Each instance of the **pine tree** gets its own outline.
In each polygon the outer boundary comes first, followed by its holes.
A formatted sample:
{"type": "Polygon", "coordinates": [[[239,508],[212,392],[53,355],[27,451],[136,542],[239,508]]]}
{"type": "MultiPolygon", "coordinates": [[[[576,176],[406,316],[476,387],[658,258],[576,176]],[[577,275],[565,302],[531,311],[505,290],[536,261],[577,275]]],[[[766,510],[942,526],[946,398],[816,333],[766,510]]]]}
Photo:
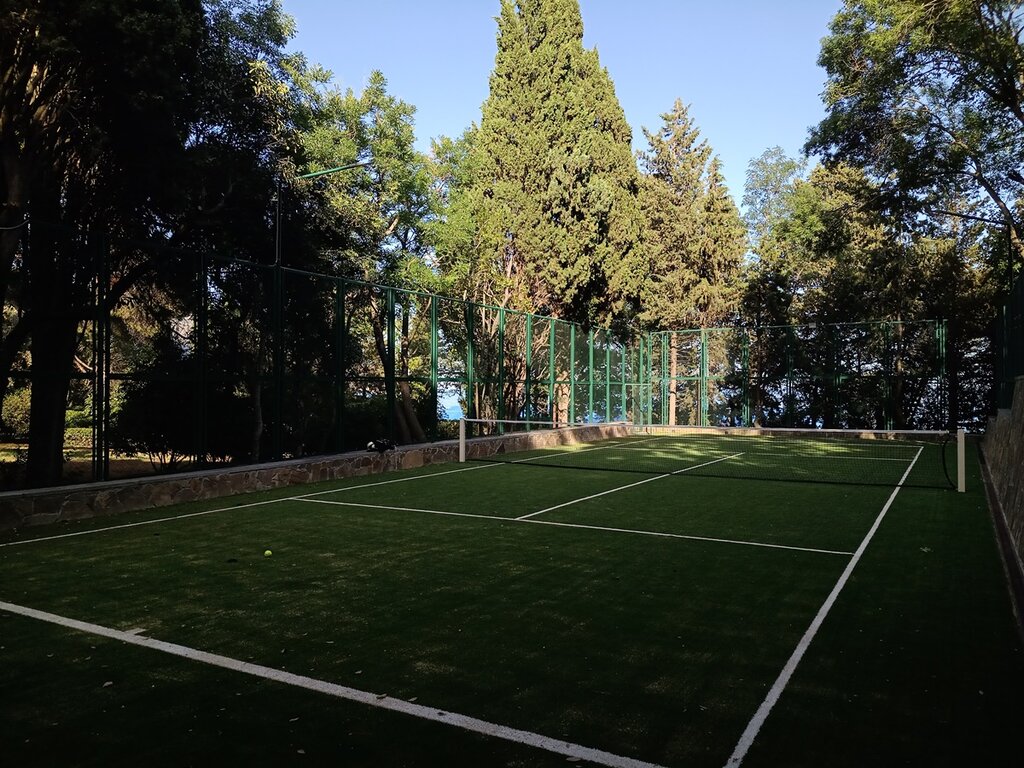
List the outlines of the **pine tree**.
{"type": "MultiPolygon", "coordinates": [[[[738,285],[742,257],[745,250],[745,233],[740,216],[724,185],[719,162],[680,100],[676,100],[671,111],[662,115],[663,123],[657,134],[644,129],[650,150],[639,154],[645,174],[641,197],[647,222],[648,270],[650,275],[641,318],[649,327],[664,330],[703,328],[722,324],[736,309],[739,297],[738,285]]],[[[677,390],[675,383],[679,371],[681,344],[695,344],[676,334],[669,334],[669,376],[674,385],[669,389],[668,423],[676,423],[681,397],[683,409],[693,411],[692,394],[677,390]]]]}
{"type": "Polygon", "coordinates": [[[650,280],[645,296],[642,318],[648,325],[663,329],[707,327],[723,323],[735,309],[738,298],[737,285],[745,245],[744,228],[735,205],[729,196],[720,171],[720,164],[681,101],[677,99],[671,112],[662,115],[663,125],[657,133],[644,130],[651,149],[639,155],[645,173],[642,200],[648,227],[647,245],[650,280]]]}
{"type": "Polygon", "coordinates": [[[473,158],[478,247],[474,272],[486,274],[491,299],[504,306],[547,313],[579,321],[605,321],[625,313],[636,296],[641,238],[637,194],[639,179],[630,151],[631,133],[606,70],[602,68],[596,51],[582,48],[583,27],[577,0],[503,0],[498,23],[498,49],[473,158]]]}
{"type": "Polygon", "coordinates": [[[701,214],[701,226],[694,270],[698,279],[690,298],[698,324],[703,328],[726,324],[738,309],[741,268],[747,244],[745,228],[738,210],[726,187],[719,158],[715,155],[706,172],[701,214]]]}

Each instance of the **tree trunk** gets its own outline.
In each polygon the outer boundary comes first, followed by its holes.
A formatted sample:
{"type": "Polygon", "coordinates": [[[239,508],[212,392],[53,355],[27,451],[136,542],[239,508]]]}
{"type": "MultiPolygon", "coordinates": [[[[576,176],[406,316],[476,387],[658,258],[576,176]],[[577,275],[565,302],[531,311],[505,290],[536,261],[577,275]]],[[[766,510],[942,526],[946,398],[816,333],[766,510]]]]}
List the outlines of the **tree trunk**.
{"type": "Polygon", "coordinates": [[[261,443],[264,427],[261,392],[262,388],[259,375],[259,365],[256,364],[249,386],[250,396],[254,411],[254,420],[250,446],[250,460],[255,463],[260,462],[261,443]]]}
{"type": "Polygon", "coordinates": [[[26,482],[29,487],[58,485],[62,477],[65,422],[71,368],[77,337],[77,323],[74,318],[60,313],[48,313],[47,317],[38,317],[33,331],[31,348],[32,358],[32,386],[30,406],[29,446],[26,469],[26,482]]]}
{"type": "MultiPolygon", "coordinates": [[[[412,396],[407,382],[391,382],[397,390],[393,409],[393,413],[397,435],[388,435],[403,444],[410,444],[415,436],[418,442],[424,442],[426,437],[412,406],[412,396]]],[[[378,303],[371,296],[370,303],[370,315],[376,351],[386,372],[388,365],[388,351],[378,303]]]]}
{"type": "MultiPolygon", "coordinates": [[[[81,246],[56,227],[36,227],[25,261],[27,306],[31,317],[31,355],[32,387],[30,403],[29,445],[26,468],[26,483],[30,488],[57,485],[62,477],[64,436],[68,392],[77,339],[78,323],[74,293],[75,270],[70,267],[79,255],[73,249],[81,246]]],[[[51,203],[49,210],[57,211],[56,196],[41,194],[36,197],[51,203]]],[[[45,204],[39,204],[36,209],[46,212],[45,204]]]]}
{"type": "Polygon", "coordinates": [[[402,381],[397,384],[400,396],[395,407],[401,409],[402,413],[409,437],[408,442],[418,442],[422,443],[427,441],[426,435],[414,410],[414,403],[410,386],[407,381],[402,381]]]}
{"type": "MultiPolygon", "coordinates": [[[[425,443],[427,439],[416,413],[411,388],[407,380],[396,382],[399,396],[396,400],[396,410],[401,409],[409,436],[408,442],[425,443]]],[[[409,344],[411,336],[410,329],[410,314],[407,304],[403,309],[402,318],[402,330],[401,343],[398,350],[399,355],[400,373],[403,379],[407,379],[409,375],[409,344]]]]}

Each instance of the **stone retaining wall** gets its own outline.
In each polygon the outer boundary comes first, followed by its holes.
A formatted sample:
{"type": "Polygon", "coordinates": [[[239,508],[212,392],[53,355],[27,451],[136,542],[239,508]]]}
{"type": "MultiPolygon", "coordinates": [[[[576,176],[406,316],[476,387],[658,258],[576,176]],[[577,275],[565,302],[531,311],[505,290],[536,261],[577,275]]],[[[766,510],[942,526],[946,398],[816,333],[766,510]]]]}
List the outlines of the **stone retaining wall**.
{"type": "Polygon", "coordinates": [[[237,468],[219,468],[189,473],[34,490],[0,493],[0,531],[64,521],[128,512],[252,492],[411,468],[458,460],[458,444],[455,440],[401,448],[387,454],[352,453],[312,459],[301,459],[237,468]]]}
{"type": "Polygon", "coordinates": [[[505,453],[513,453],[536,449],[548,448],[626,436],[631,428],[625,424],[613,423],[611,424],[599,424],[561,429],[553,429],[501,435],[467,440],[467,459],[485,459],[505,453]]]}
{"type": "MultiPolygon", "coordinates": [[[[436,443],[404,447],[385,454],[354,453],[233,468],[219,468],[189,473],[34,490],[0,493],[0,531],[147,509],[284,487],[304,485],[343,478],[459,461],[457,440],[436,443]]],[[[627,426],[606,424],[579,428],[539,431],[467,440],[467,458],[485,458],[499,454],[578,443],[627,434],[627,426]]]]}
{"type": "Polygon", "coordinates": [[[1019,567],[1024,553],[1024,377],[1018,377],[1015,383],[1012,409],[1000,410],[997,416],[991,419],[982,444],[982,448],[996,498],[1002,509],[1019,567]]]}

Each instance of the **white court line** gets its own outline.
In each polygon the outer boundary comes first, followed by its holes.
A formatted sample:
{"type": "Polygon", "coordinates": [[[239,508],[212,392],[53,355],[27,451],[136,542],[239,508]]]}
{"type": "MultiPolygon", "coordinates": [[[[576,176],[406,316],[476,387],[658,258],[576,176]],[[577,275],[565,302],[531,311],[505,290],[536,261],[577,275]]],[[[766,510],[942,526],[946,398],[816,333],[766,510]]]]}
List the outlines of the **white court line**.
{"type": "Polygon", "coordinates": [[[478,514],[416,508],[412,508],[374,504],[307,498],[296,499],[303,502],[328,505],[397,511],[414,512],[428,514],[492,520],[514,521],[516,519],[492,515],[478,514]]]}
{"type": "Polygon", "coordinates": [[[825,554],[849,556],[854,552],[801,547],[750,541],[697,536],[636,529],[632,529],[521,518],[512,518],[495,515],[488,515],[416,508],[411,508],[373,504],[315,499],[298,499],[303,502],[320,504],[395,511],[400,511],[498,521],[562,527],[668,538],[731,544],[825,554]]]}
{"type": "Polygon", "coordinates": [[[669,473],[647,478],[643,480],[570,501],[518,517],[517,520],[526,520],[557,509],[593,499],[616,492],[675,475],[680,474],[731,459],[743,455],[742,452],[696,465],[691,466],[669,473]]]}
{"type": "Polygon", "coordinates": [[[207,515],[230,510],[241,509],[270,504],[289,499],[274,499],[192,513],[112,526],[92,529],[44,537],[0,543],[0,548],[51,541],[59,539],[82,536],[122,529],[138,527],[171,521],[207,515]]]}
{"type": "Polygon", "coordinates": [[[484,469],[502,465],[500,464],[480,464],[469,467],[370,483],[359,484],[306,494],[278,498],[245,504],[228,506],[192,513],[170,516],[132,523],[128,523],[45,537],[0,543],[0,548],[42,542],[87,535],[172,521],[258,506],[304,499],[316,496],[421,479],[462,472],[484,469]]]}
{"type": "Polygon", "coordinates": [[[574,760],[583,760],[613,768],[660,768],[654,764],[553,738],[532,732],[501,725],[465,715],[365,691],[216,654],[54,614],[0,601],[0,610],[90,634],[104,637],[197,662],[320,693],[365,705],[395,712],[562,755],[574,760]]]}
{"type": "Polygon", "coordinates": [[[494,465],[484,464],[467,467],[439,472],[433,472],[414,476],[354,485],[291,497],[287,500],[304,498],[338,492],[392,484],[436,477],[463,472],[473,471],[488,468],[494,465]]]}
{"type": "Polygon", "coordinates": [[[709,537],[630,529],[542,520],[531,519],[527,520],[514,520],[522,523],[594,530],[690,540],[777,549],[814,553],[850,556],[852,552],[773,544],[760,542],[709,537]]]}
{"type": "MultiPolygon", "coordinates": [[[[829,462],[836,461],[858,460],[869,461],[886,461],[906,463],[914,459],[907,457],[882,457],[848,456],[818,452],[810,453],[747,451],[745,452],[759,457],[770,456],[797,459],[821,459],[829,462]]],[[[650,452],[650,448],[637,449],[624,445],[614,446],[625,451],[635,450],[639,452],[650,452]]],[[[675,448],[666,447],[665,449],[654,449],[659,450],[671,451],[675,448]]]]}
{"type": "Polygon", "coordinates": [[[923,446],[918,451],[846,567],[842,574],[802,637],[793,653],[742,734],[731,756],[726,764],[727,768],[739,766],[748,752],[771,710],[779,699],[805,653],[876,532],[899,492],[921,453],[923,446]]]}
{"type": "MultiPolygon", "coordinates": [[[[326,490],[318,490],[314,493],[285,497],[247,504],[240,504],[181,515],[174,515],[136,522],[128,522],[117,525],[106,525],[100,528],[91,528],[87,530],[77,530],[68,534],[62,534],[10,542],[0,543],[0,549],[25,544],[36,544],[40,542],[51,542],[57,539],[69,539],[80,536],[89,536],[111,530],[119,530],[123,528],[131,528],[193,517],[200,517],[233,510],[299,500],[329,494],[338,494],[359,488],[371,488],[380,485],[389,485],[396,482],[406,482],[444,475],[451,475],[460,472],[473,472],[477,470],[503,466],[503,462],[493,463],[484,462],[470,467],[461,467],[457,469],[448,469],[441,472],[429,472],[411,477],[400,477],[390,480],[381,480],[377,482],[367,482],[326,490]]],[[[536,456],[507,463],[518,464],[543,458],[536,456]]],[[[579,452],[599,450],[609,445],[600,445],[579,452]]]]}
{"type": "MultiPolygon", "coordinates": [[[[553,450],[547,453],[507,462],[498,462],[501,463],[516,464],[548,458],[560,456],[572,457],[580,453],[598,450],[607,450],[620,448],[626,443],[613,443],[574,450],[565,451],[563,450],[553,450]]],[[[645,439],[635,440],[630,442],[631,445],[648,442],[657,438],[643,438],[645,439]]],[[[482,459],[472,459],[483,461],[493,461],[489,456],[482,459]]],[[[550,450],[545,448],[535,449],[536,450],[550,450]]],[[[572,466],[567,465],[565,468],[572,469],[572,466]]]]}
{"type": "Polygon", "coordinates": [[[755,456],[769,456],[782,457],[796,459],[819,459],[830,462],[841,461],[861,460],[866,461],[886,461],[906,463],[915,460],[916,456],[914,458],[908,457],[877,457],[855,456],[848,456],[824,453],[807,453],[803,454],[782,452],[778,453],[772,452],[762,452],[758,451],[755,456]]]}

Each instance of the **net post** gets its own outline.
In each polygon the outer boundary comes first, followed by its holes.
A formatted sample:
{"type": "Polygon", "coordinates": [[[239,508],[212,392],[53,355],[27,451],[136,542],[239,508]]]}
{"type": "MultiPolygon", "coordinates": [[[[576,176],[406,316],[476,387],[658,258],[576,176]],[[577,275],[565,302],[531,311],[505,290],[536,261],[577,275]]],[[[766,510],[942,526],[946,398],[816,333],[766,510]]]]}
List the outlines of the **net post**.
{"type": "Polygon", "coordinates": [[[966,492],[966,469],[965,446],[965,431],[962,427],[957,430],[957,491],[961,493],[966,492]]]}
{"type": "Polygon", "coordinates": [[[466,423],[465,418],[460,418],[459,423],[459,463],[466,463],[466,423]]]}

